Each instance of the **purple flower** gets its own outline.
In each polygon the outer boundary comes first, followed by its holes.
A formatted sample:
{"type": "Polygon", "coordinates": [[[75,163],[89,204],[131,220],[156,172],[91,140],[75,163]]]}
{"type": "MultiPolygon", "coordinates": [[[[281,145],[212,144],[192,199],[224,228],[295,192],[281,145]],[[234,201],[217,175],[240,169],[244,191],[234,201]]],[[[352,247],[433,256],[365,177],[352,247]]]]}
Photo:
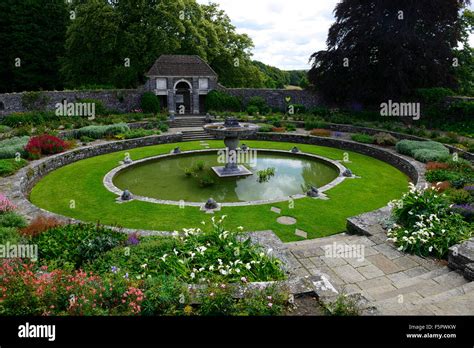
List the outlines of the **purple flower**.
{"type": "Polygon", "coordinates": [[[470,192],[472,194],[474,194],[474,186],[466,186],[465,185],[464,190],[470,192]]]}
{"type": "Polygon", "coordinates": [[[123,277],[123,278],[128,279],[129,277],[128,271],[123,277]]]}
{"type": "Polygon", "coordinates": [[[118,272],[118,268],[116,266],[112,266],[111,268],[111,272],[115,274],[118,272]]]}
{"type": "Polygon", "coordinates": [[[134,233],[129,235],[126,244],[129,245],[138,245],[140,242],[139,238],[139,234],[138,233],[134,233]]]}

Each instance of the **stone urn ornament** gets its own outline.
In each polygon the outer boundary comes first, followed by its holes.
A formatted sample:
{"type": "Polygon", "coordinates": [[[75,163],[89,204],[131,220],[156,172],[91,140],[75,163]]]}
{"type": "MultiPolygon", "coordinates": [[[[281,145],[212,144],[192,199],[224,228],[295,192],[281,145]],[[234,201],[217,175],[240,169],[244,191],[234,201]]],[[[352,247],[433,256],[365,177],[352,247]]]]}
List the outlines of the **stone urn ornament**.
{"type": "Polygon", "coordinates": [[[248,151],[249,147],[244,143],[243,145],[242,143],[241,150],[244,151],[248,151]]]}
{"type": "Polygon", "coordinates": [[[205,204],[205,209],[209,210],[213,210],[218,208],[218,204],[217,203],[213,198],[209,198],[205,204]]]}
{"type": "Polygon", "coordinates": [[[296,146],[292,148],[291,152],[294,153],[299,153],[300,152],[298,148],[296,146]]]}
{"type": "Polygon", "coordinates": [[[308,190],[306,194],[307,194],[308,198],[309,197],[315,198],[319,196],[319,192],[317,188],[315,186],[311,186],[309,190],[308,190]]]}
{"type": "Polygon", "coordinates": [[[129,201],[133,199],[133,196],[129,190],[124,190],[121,196],[121,200],[125,201],[129,201]]]}
{"type": "Polygon", "coordinates": [[[349,177],[348,178],[353,176],[353,174],[351,170],[350,169],[346,169],[343,173],[344,178],[345,177],[349,177]]]}

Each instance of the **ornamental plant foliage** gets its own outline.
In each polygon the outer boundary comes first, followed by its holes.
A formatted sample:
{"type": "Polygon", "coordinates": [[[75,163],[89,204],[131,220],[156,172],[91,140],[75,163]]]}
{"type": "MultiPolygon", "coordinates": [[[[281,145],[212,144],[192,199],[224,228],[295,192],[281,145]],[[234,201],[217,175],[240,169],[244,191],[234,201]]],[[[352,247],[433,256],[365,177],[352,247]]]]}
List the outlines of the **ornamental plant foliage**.
{"type": "Polygon", "coordinates": [[[472,237],[474,224],[466,222],[461,215],[452,212],[448,201],[445,195],[441,195],[433,188],[418,189],[412,183],[409,191],[399,200],[391,202],[393,209],[393,215],[395,223],[388,231],[389,240],[393,241],[398,248],[398,250],[416,254],[422,256],[433,256],[441,258],[445,258],[450,247],[472,237]]]}

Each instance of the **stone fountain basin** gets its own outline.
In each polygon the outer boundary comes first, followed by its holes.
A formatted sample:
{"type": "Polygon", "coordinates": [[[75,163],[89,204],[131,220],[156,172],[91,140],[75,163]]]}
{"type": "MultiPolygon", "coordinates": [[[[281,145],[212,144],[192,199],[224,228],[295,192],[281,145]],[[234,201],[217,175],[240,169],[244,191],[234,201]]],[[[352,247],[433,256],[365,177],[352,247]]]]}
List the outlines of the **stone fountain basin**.
{"type": "Polygon", "coordinates": [[[240,127],[227,127],[222,123],[215,123],[203,126],[203,129],[210,134],[219,136],[230,137],[238,137],[253,134],[257,132],[259,127],[256,125],[247,123],[243,123],[240,127]]]}

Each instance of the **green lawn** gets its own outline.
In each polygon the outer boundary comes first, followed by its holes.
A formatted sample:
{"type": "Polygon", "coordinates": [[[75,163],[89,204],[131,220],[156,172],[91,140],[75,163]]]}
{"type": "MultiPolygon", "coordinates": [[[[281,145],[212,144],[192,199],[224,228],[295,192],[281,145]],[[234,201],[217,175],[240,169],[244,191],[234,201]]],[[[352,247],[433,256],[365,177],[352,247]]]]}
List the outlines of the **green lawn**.
{"type": "MultiPolygon", "coordinates": [[[[272,229],[284,242],[302,240],[294,235],[295,227],[308,232],[308,238],[316,238],[344,232],[347,218],[385,206],[388,202],[399,197],[407,191],[409,179],[397,169],[381,161],[355,153],[327,147],[300,144],[296,144],[304,152],[311,153],[337,160],[343,158],[344,151],[349,153],[351,163],[344,164],[362,178],[347,180],[326,192],[330,199],[326,201],[306,198],[295,200],[293,209],[285,202],[274,204],[243,207],[225,207],[217,215],[228,215],[227,222],[228,229],[243,226],[247,231],[272,229]],[[270,211],[271,206],[276,206],[282,209],[282,215],[295,217],[299,222],[292,226],[281,226],[276,221],[278,215],[270,211]]],[[[105,174],[118,165],[118,162],[124,159],[124,154],[128,152],[133,160],[169,153],[177,145],[184,151],[204,148],[197,142],[177,143],[140,148],[104,155],[80,161],[61,168],[49,174],[34,187],[30,196],[32,202],[41,208],[63,215],[86,221],[132,228],[165,231],[171,231],[192,227],[202,227],[201,221],[209,221],[210,216],[193,207],[181,209],[177,206],[162,205],[136,201],[124,204],[115,203],[116,196],[104,187],[102,181],[105,174]],[[71,208],[70,201],[75,201],[75,207],[71,208]]],[[[295,144],[274,142],[246,141],[249,147],[290,150],[295,144]]],[[[223,141],[207,141],[211,148],[224,148],[223,141]]]]}

